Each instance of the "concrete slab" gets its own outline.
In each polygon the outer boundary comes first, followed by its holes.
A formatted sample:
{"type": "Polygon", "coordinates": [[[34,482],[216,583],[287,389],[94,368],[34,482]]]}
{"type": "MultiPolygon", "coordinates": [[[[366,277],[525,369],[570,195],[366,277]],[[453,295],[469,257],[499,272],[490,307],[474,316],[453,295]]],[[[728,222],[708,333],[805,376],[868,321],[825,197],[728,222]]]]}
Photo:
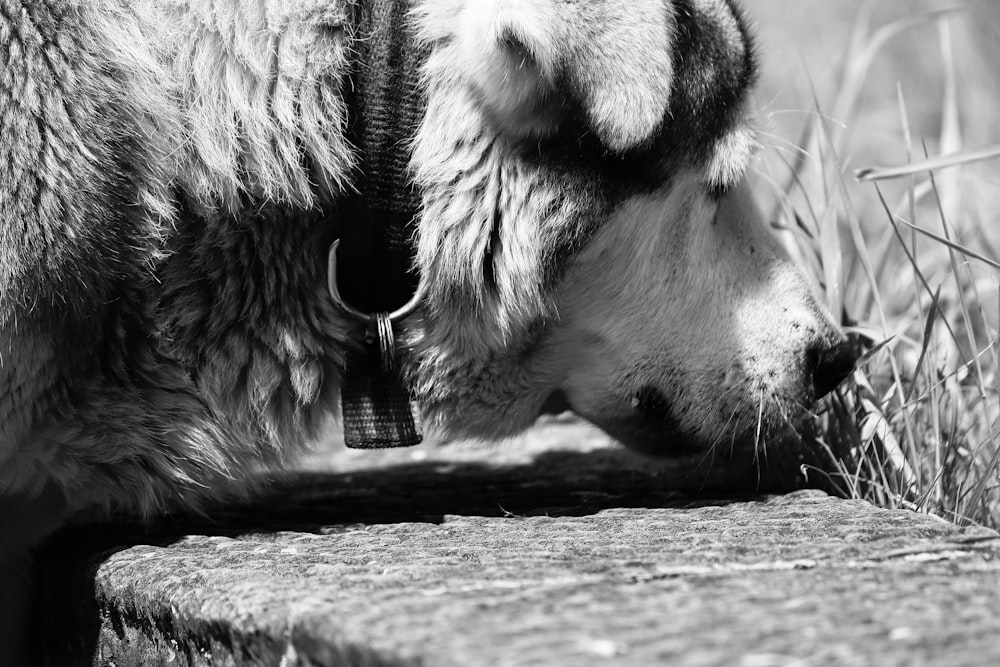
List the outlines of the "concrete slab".
{"type": "Polygon", "coordinates": [[[51,545],[44,559],[38,642],[48,664],[147,665],[655,665],[1000,665],[1000,534],[985,529],[961,528],[934,518],[804,491],[785,496],[699,497],[670,491],[665,478],[651,471],[613,465],[606,452],[541,453],[528,463],[497,465],[474,461],[406,463],[374,470],[288,475],[255,504],[208,517],[181,519],[123,539],[123,527],[69,531],[51,545]]]}

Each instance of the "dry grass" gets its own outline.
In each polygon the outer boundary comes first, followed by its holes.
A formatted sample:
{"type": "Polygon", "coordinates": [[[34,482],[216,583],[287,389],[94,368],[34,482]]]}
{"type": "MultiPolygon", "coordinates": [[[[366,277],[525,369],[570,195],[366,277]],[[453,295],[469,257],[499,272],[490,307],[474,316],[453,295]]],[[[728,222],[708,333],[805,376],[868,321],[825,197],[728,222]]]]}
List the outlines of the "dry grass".
{"type": "Polygon", "coordinates": [[[826,453],[832,473],[811,469],[808,474],[826,476],[842,493],[890,507],[905,507],[959,521],[1000,527],[1000,346],[998,340],[1000,229],[995,212],[1000,186],[998,147],[986,144],[967,149],[962,138],[991,138],[998,99],[980,113],[971,109],[995,83],[988,54],[970,46],[980,14],[939,9],[915,14],[910,3],[897,3],[900,17],[878,24],[864,10],[858,15],[837,67],[815,73],[804,97],[801,132],[795,145],[773,139],[762,163],[761,176],[775,193],[772,221],[788,232],[789,246],[815,279],[832,313],[842,313],[847,329],[871,347],[850,384],[821,404],[806,433],[811,446],[826,453]],[[892,80],[894,71],[910,79],[910,87],[892,80]],[[869,169],[874,162],[903,169],[869,169]],[[910,59],[916,47],[924,61],[910,59]]]}

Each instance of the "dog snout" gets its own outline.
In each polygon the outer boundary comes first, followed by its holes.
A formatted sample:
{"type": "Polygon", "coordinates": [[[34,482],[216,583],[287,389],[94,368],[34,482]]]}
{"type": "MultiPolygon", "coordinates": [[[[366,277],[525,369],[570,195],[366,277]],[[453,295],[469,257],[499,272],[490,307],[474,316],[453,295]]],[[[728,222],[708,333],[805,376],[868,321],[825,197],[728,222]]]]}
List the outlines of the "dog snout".
{"type": "Polygon", "coordinates": [[[845,336],[840,336],[832,342],[826,341],[813,344],[807,351],[806,355],[807,369],[811,377],[814,399],[818,399],[828,394],[850,375],[853,371],[858,358],[856,347],[845,336]]]}

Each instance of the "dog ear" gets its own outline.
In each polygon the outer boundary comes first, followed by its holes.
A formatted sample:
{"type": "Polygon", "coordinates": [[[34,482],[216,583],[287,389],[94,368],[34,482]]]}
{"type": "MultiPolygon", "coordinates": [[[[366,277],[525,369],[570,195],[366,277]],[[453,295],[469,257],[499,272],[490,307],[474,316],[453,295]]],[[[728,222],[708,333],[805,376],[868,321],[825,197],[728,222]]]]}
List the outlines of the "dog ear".
{"type": "Polygon", "coordinates": [[[667,112],[673,75],[673,45],[674,19],[671,2],[656,0],[626,3],[579,3],[580,16],[566,26],[572,31],[567,41],[573,50],[567,59],[568,80],[574,96],[578,96],[590,125],[606,147],[615,152],[623,152],[646,142],[662,123],[667,112]]]}
{"type": "Polygon", "coordinates": [[[649,139],[663,121],[668,109],[673,72],[673,41],[675,22],[671,3],[664,0],[634,0],[626,6],[605,0],[566,2],[562,0],[477,0],[467,3],[455,33],[469,77],[482,105],[502,131],[517,138],[541,137],[555,132],[569,105],[578,107],[590,128],[610,152],[622,152],[637,147],[649,139]]]}

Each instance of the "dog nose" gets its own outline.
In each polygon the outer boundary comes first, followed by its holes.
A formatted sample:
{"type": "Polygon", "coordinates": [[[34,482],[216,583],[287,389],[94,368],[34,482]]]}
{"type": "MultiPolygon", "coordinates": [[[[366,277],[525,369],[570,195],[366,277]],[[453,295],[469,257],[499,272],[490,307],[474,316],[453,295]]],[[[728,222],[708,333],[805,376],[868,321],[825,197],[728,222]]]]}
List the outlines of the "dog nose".
{"type": "Polygon", "coordinates": [[[807,353],[807,370],[811,371],[812,383],[815,400],[829,393],[853,372],[858,356],[854,346],[846,338],[842,338],[834,344],[823,343],[810,348],[807,353]]]}

